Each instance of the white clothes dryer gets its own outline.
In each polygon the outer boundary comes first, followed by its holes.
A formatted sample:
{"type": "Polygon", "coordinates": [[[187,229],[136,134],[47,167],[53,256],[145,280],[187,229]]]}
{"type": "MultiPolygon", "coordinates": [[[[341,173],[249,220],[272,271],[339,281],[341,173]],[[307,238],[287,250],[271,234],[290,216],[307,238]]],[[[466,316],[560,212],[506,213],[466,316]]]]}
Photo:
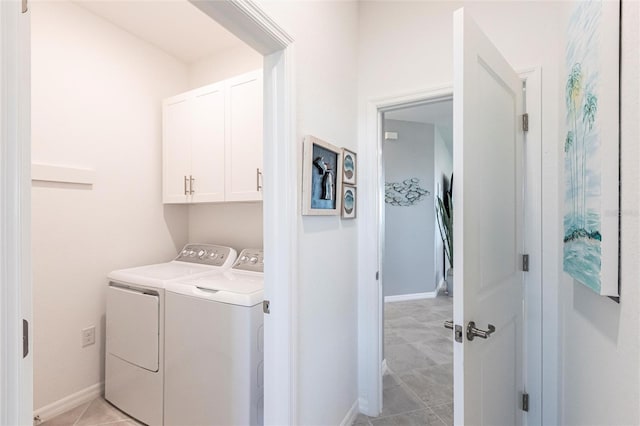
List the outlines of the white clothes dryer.
{"type": "Polygon", "coordinates": [[[263,314],[262,309],[263,295],[263,251],[255,249],[244,249],[233,267],[224,273],[216,275],[203,275],[190,279],[184,279],[168,284],[166,288],[165,359],[165,425],[186,426],[190,425],[251,426],[263,424],[263,314]]]}
{"type": "Polygon", "coordinates": [[[149,425],[162,425],[164,421],[164,338],[165,286],[174,280],[206,274],[218,274],[230,268],[236,258],[236,251],[229,247],[201,244],[188,244],[173,261],[163,263],[113,271],[108,275],[109,281],[107,293],[105,383],[105,399],[134,418],[149,425]]]}

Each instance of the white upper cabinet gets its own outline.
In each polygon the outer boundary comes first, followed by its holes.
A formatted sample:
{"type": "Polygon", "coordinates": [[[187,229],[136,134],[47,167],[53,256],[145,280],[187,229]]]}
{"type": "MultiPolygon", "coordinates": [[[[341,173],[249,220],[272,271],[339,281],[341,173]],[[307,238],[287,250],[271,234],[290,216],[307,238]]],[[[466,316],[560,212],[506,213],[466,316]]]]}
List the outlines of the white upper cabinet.
{"type": "Polygon", "coordinates": [[[216,84],[199,90],[194,99],[192,147],[191,170],[192,175],[191,188],[192,195],[191,203],[225,201],[225,107],[224,84],[216,84]]]}
{"type": "Polygon", "coordinates": [[[227,128],[225,194],[227,201],[249,201],[262,199],[262,141],[263,135],[262,72],[253,72],[235,78],[228,81],[227,99],[227,128]]]}
{"type": "Polygon", "coordinates": [[[184,203],[189,201],[188,180],[191,168],[191,104],[183,94],[164,101],[163,106],[163,203],[184,203]]]}
{"type": "Polygon", "coordinates": [[[197,203],[231,201],[254,201],[262,199],[262,116],[263,112],[262,81],[262,71],[259,70],[171,97],[163,102],[163,203],[197,203]]]}

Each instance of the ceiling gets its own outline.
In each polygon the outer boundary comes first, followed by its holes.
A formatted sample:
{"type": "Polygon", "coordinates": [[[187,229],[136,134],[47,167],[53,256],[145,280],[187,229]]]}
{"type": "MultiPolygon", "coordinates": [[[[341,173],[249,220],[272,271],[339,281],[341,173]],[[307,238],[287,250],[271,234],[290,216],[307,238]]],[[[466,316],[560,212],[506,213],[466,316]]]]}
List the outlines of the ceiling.
{"type": "Polygon", "coordinates": [[[399,120],[438,125],[447,125],[451,126],[453,121],[453,105],[452,100],[447,100],[445,101],[433,102],[386,112],[384,117],[387,119],[399,120]]]}
{"type": "Polygon", "coordinates": [[[213,55],[222,50],[245,45],[245,44],[186,0],[159,1],[155,0],[115,0],[74,0],[75,3],[121,28],[150,43],[185,63],[190,63],[213,55]]]}
{"type": "Polygon", "coordinates": [[[403,108],[396,110],[385,112],[384,117],[386,119],[398,120],[422,123],[428,124],[432,124],[438,128],[440,134],[450,151],[452,153],[453,139],[453,100],[441,101],[403,108]]]}

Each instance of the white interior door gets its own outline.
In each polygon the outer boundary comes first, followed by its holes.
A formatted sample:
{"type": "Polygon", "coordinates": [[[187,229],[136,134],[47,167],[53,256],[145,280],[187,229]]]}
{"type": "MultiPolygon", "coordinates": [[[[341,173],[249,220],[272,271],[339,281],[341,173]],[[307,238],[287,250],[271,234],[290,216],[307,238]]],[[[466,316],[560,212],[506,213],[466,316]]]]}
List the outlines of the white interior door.
{"type": "Polygon", "coordinates": [[[456,425],[473,425],[510,426],[522,424],[522,413],[519,402],[523,384],[522,350],[523,346],[523,274],[520,261],[523,249],[523,213],[522,209],[523,187],[523,134],[519,119],[523,109],[522,80],[464,10],[460,9],[454,13],[454,269],[454,320],[459,335],[454,343],[454,421],[456,425]],[[473,321],[480,330],[490,330],[489,323],[496,329],[488,338],[475,337],[470,341],[467,330],[473,321]]]}

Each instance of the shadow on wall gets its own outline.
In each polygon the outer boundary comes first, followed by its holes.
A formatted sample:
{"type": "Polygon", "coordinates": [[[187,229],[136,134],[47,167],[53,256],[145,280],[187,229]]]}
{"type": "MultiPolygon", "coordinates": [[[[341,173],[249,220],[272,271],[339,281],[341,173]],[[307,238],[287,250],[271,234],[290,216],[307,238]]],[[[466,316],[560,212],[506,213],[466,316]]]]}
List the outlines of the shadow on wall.
{"type": "Polygon", "coordinates": [[[184,229],[188,219],[188,211],[186,205],[169,205],[165,204],[163,207],[163,215],[167,228],[176,251],[176,253],[181,250],[188,241],[185,241],[185,237],[188,232],[184,229]]]}
{"type": "Polygon", "coordinates": [[[607,298],[598,295],[579,282],[573,280],[573,306],[576,312],[604,337],[615,344],[618,340],[620,321],[620,305],[607,298]]]}

